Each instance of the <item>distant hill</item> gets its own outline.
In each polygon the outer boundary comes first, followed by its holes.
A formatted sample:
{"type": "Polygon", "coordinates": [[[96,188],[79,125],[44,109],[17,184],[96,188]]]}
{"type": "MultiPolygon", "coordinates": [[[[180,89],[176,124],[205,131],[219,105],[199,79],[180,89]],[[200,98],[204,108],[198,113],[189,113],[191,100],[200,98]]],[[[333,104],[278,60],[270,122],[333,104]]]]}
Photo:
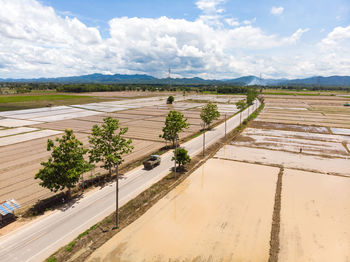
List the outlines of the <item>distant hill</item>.
{"type": "MultiPolygon", "coordinates": [[[[350,86],[350,76],[336,76],[324,77],[318,76],[302,79],[263,79],[253,76],[246,76],[237,78],[220,80],[208,80],[197,77],[191,78],[171,78],[171,85],[215,85],[226,84],[243,86],[256,85],[268,85],[272,86],[279,85],[304,85],[308,86],[312,85],[317,86],[350,86]]],[[[66,77],[48,78],[18,79],[0,79],[0,82],[11,82],[34,83],[105,83],[142,84],[168,84],[168,78],[157,78],[144,74],[136,74],[132,75],[120,74],[109,75],[99,74],[96,73],[87,75],[66,77]]]]}

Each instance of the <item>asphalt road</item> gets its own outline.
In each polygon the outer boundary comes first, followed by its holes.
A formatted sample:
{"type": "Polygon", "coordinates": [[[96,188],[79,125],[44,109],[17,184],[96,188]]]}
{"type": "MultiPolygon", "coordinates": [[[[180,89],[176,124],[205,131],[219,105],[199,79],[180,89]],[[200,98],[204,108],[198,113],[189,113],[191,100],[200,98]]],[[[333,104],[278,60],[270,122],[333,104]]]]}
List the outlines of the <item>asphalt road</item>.
{"type": "MultiPolygon", "coordinates": [[[[41,261],[45,259],[61,247],[67,244],[81,233],[113,212],[115,208],[115,182],[89,194],[69,206],[50,215],[37,219],[13,232],[0,238],[0,261],[8,262],[17,261],[41,261]]],[[[160,165],[152,170],[148,171],[139,167],[127,173],[124,177],[120,179],[119,188],[119,205],[121,206],[158,181],[168,174],[173,166],[173,161],[171,161],[172,151],[162,155],[162,160],[160,165]]],[[[187,149],[192,156],[202,152],[203,142],[203,134],[181,145],[187,149]]],[[[210,131],[206,132],[206,146],[208,146],[224,136],[225,130],[225,124],[223,123],[210,131]]],[[[239,125],[240,118],[238,114],[227,121],[227,132],[231,131],[239,125]]],[[[248,115],[248,108],[242,114],[242,122],[248,115]]],[[[258,106],[258,101],[256,104],[250,107],[250,114],[253,108],[258,106]]]]}

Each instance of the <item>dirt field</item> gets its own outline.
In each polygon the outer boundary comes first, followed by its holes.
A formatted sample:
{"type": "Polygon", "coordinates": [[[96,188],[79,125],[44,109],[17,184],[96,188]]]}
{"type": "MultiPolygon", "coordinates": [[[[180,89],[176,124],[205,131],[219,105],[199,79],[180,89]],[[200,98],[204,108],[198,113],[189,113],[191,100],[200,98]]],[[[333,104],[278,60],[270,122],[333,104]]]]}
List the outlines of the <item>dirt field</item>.
{"type": "Polygon", "coordinates": [[[329,96],[299,97],[291,96],[266,96],[265,100],[266,104],[266,107],[264,111],[259,117],[260,121],[289,124],[312,125],[328,127],[350,128],[350,108],[343,106],[349,100],[343,97],[329,96]]]}
{"type": "Polygon", "coordinates": [[[275,188],[279,169],[229,161],[212,159],[198,169],[178,187],[154,206],[145,214],[114,237],[92,255],[89,261],[211,261],[267,261],[269,256],[269,243],[275,188]]]}
{"type": "Polygon", "coordinates": [[[283,181],[281,222],[281,232],[280,236],[281,248],[279,256],[279,261],[316,261],[320,262],[337,261],[350,261],[350,206],[349,202],[350,196],[350,179],[334,176],[329,176],[293,170],[285,170],[283,181]]]}
{"type": "MultiPolygon", "coordinates": [[[[192,135],[200,130],[200,109],[196,109],[201,104],[177,102],[173,105],[166,105],[158,96],[138,99],[128,99],[83,105],[65,106],[14,111],[0,112],[0,126],[7,127],[12,126],[18,128],[1,129],[0,134],[0,201],[14,198],[24,207],[32,204],[39,200],[54,194],[38,185],[39,181],[34,179],[34,175],[41,167],[40,162],[48,160],[49,154],[46,150],[46,142],[48,138],[55,139],[54,135],[62,133],[66,129],[72,129],[78,138],[87,146],[88,142],[88,137],[91,132],[92,126],[96,124],[100,125],[105,117],[111,116],[119,119],[121,126],[130,128],[125,137],[133,139],[134,151],[125,157],[125,165],[147,156],[165,146],[164,140],[160,137],[166,114],[176,108],[187,116],[190,127],[180,134],[181,139],[192,135]],[[116,112],[105,113],[108,109],[117,110],[116,112]]],[[[95,175],[96,173],[105,171],[97,168],[84,175],[85,179],[95,175]]],[[[130,95],[131,91],[124,94],[130,95]]]]}

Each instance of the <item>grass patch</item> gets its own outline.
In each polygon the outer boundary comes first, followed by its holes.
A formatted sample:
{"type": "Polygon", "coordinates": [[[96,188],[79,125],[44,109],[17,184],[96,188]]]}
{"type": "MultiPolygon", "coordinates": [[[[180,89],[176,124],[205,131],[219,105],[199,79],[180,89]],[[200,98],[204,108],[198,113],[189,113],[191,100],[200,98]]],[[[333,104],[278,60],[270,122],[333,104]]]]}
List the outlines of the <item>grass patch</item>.
{"type": "Polygon", "coordinates": [[[85,96],[65,95],[61,94],[57,94],[53,95],[51,94],[49,95],[38,95],[20,96],[22,95],[16,96],[0,96],[0,103],[13,103],[20,102],[39,101],[47,101],[64,100],[71,99],[86,98],[90,98],[85,96]]]}
{"type": "Polygon", "coordinates": [[[46,259],[46,262],[57,262],[57,259],[54,257],[48,257],[50,258],[46,259]]]}
{"type": "Polygon", "coordinates": [[[68,105],[77,104],[90,103],[97,102],[110,101],[109,98],[101,98],[90,96],[83,96],[67,94],[62,94],[43,92],[45,93],[38,93],[30,95],[10,95],[0,96],[0,111],[20,110],[52,106],[68,105]]]}
{"type": "Polygon", "coordinates": [[[71,252],[76,243],[76,241],[73,241],[69,243],[66,248],[66,251],[70,252],[70,250],[71,252]]]}
{"type": "Polygon", "coordinates": [[[98,226],[96,223],[95,225],[91,227],[82,233],[78,235],[77,239],[79,239],[88,234],[89,234],[89,232],[97,228],[98,226]]]}

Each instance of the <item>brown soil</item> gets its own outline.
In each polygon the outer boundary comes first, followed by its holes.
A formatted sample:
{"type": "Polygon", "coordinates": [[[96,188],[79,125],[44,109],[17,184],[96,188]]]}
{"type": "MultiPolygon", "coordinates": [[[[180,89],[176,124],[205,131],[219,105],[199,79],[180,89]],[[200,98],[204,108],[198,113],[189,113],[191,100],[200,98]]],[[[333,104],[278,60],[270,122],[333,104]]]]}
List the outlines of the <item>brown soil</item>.
{"type": "MultiPolygon", "coordinates": [[[[165,144],[163,139],[158,136],[162,133],[162,128],[164,124],[165,117],[169,110],[165,110],[145,107],[145,109],[135,109],[114,113],[108,113],[100,115],[40,124],[34,127],[58,130],[73,129],[79,139],[86,145],[88,144],[88,136],[93,125],[102,123],[104,118],[108,116],[119,118],[121,126],[130,128],[125,136],[133,140],[134,149],[132,153],[126,156],[124,165],[127,165],[134,161],[138,164],[140,164],[139,160],[161,149],[165,144]]],[[[25,208],[33,204],[39,200],[53,196],[52,192],[39,186],[39,181],[34,179],[34,176],[41,167],[40,163],[47,160],[50,154],[46,150],[46,144],[47,138],[42,138],[3,147],[1,147],[0,156],[0,199],[5,200],[10,198],[14,198],[25,208]]],[[[188,114],[188,120],[190,127],[180,134],[180,139],[186,139],[200,131],[200,126],[199,111],[188,114]]],[[[97,168],[95,170],[84,175],[84,180],[106,171],[97,168]]],[[[57,136],[49,138],[53,139],[57,136]]],[[[220,121],[219,119],[214,124],[220,121]]]]}
{"type": "Polygon", "coordinates": [[[329,133],[328,129],[324,127],[320,126],[301,125],[291,124],[278,123],[268,122],[257,120],[253,122],[249,125],[253,128],[269,129],[276,130],[281,130],[292,131],[303,132],[307,131],[313,133],[322,133],[326,134],[329,133]]]}
{"type": "Polygon", "coordinates": [[[73,246],[70,250],[64,247],[51,256],[60,261],[85,261],[92,253],[115,235],[142,215],[150,208],[183,181],[196,169],[204,163],[208,159],[213,157],[222,146],[236,138],[249,122],[245,122],[242,126],[237,128],[219,141],[207,148],[205,158],[203,159],[201,154],[193,157],[191,163],[186,167],[188,171],[175,178],[172,173],[170,174],[135,198],[119,209],[120,225],[118,229],[114,229],[115,221],[115,214],[112,214],[83,234],[72,242],[73,246]]]}

